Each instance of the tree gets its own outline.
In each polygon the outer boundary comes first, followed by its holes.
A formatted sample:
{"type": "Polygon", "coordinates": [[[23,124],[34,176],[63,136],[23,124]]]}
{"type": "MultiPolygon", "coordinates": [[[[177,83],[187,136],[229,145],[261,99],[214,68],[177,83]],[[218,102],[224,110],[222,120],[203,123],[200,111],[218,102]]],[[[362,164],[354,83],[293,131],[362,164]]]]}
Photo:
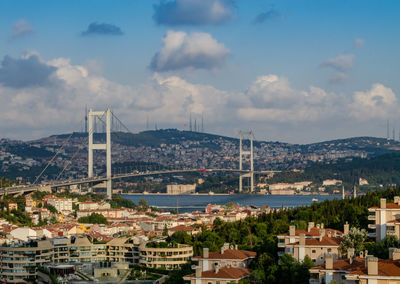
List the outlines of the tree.
{"type": "Polygon", "coordinates": [[[143,211],[146,211],[149,207],[148,202],[144,199],[140,199],[139,202],[139,209],[143,211]]]}
{"type": "Polygon", "coordinates": [[[108,222],[106,218],[103,215],[95,213],[92,213],[90,216],[82,217],[78,219],[79,224],[80,223],[93,224],[108,224],[108,222]]]}
{"type": "Polygon", "coordinates": [[[168,230],[167,225],[165,225],[163,231],[162,235],[164,236],[168,236],[168,230]]]}
{"type": "Polygon", "coordinates": [[[168,239],[169,242],[173,242],[181,244],[192,244],[192,237],[184,231],[176,231],[178,232],[174,232],[168,239]]]}
{"type": "Polygon", "coordinates": [[[346,251],[350,248],[354,248],[356,254],[364,249],[364,243],[368,236],[368,234],[366,230],[353,227],[352,227],[347,235],[344,236],[343,240],[340,244],[340,249],[343,255],[344,254],[348,252],[346,251]]]}

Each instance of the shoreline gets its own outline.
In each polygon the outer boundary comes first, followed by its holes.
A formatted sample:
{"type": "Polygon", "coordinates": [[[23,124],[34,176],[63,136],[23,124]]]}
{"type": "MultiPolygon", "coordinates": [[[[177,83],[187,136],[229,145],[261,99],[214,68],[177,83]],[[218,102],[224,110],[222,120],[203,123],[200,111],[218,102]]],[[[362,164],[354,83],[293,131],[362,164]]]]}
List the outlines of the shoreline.
{"type": "Polygon", "coordinates": [[[285,195],[281,195],[261,194],[245,194],[247,193],[239,194],[215,193],[211,194],[207,193],[185,194],[177,194],[157,193],[122,193],[118,195],[133,195],[154,196],[342,196],[339,194],[303,194],[285,195]]]}

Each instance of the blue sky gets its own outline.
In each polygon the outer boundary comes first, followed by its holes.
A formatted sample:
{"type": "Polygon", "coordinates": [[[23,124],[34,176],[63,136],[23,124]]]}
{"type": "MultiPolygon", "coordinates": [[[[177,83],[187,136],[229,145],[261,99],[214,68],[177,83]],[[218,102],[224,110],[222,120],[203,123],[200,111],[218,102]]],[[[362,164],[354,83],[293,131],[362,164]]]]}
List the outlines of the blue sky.
{"type": "Polygon", "coordinates": [[[146,118],[162,127],[176,127],[182,129],[191,112],[195,118],[204,115],[207,131],[234,136],[241,129],[253,129],[259,139],[276,140],[299,143],[362,135],[385,136],[387,118],[398,134],[400,130],[400,117],[396,112],[399,104],[400,38],[399,25],[400,1],[342,1],[184,0],[154,1],[147,0],[125,1],[36,1],[2,0],[0,4],[0,61],[0,96],[3,119],[0,130],[4,137],[30,139],[49,134],[70,131],[86,104],[100,109],[110,106],[136,131],[143,130],[146,118]],[[27,78],[26,70],[52,70],[27,79],[31,84],[16,85],[14,77],[27,78]],[[58,119],[48,119],[57,112],[63,115],[58,119]],[[28,58],[38,57],[38,62],[28,58]]]}

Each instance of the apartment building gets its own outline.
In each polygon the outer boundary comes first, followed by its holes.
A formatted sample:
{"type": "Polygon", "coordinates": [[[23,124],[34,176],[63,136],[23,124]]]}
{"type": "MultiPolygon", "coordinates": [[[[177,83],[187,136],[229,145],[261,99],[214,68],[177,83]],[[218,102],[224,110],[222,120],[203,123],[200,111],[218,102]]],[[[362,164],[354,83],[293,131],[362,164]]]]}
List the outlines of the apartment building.
{"type": "Polygon", "coordinates": [[[310,271],[311,277],[310,284],[329,283],[333,283],[330,281],[335,281],[336,283],[355,284],[393,284],[400,283],[400,249],[390,249],[390,259],[379,259],[373,256],[367,255],[367,252],[361,252],[359,256],[354,257],[354,251],[349,253],[347,258],[335,261],[333,259],[331,254],[326,255],[324,264],[311,268],[310,271]]]}
{"type": "Polygon", "coordinates": [[[152,268],[164,268],[168,270],[173,269],[177,269],[182,265],[190,261],[193,255],[193,247],[188,245],[178,244],[172,245],[170,244],[166,247],[162,247],[157,243],[154,242],[150,243],[144,243],[139,246],[139,250],[140,254],[139,264],[152,268]]]}
{"type": "Polygon", "coordinates": [[[112,240],[107,243],[107,261],[115,263],[133,263],[138,264],[139,262],[140,255],[139,251],[139,247],[143,240],[136,237],[130,238],[116,238],[112,240]]]}
{"type": "Polygon", "coordinates": [[[298,261],[302,261],[307,254],[313,261],[317,265],[324,263],[324,256],[328,253],[333,255],[334,259],[338,259],[340,256],[339,246],[344,235],[348,233],[349,229],[349,225],[347,222],[344,227],[344,232],[333,229],[325,228],[323,224],[318,224],[315,226],[314,222],[309,222],[307,230],[296,230],[295,226],[290,226],[288,234],[280,235],[278,237],[278,255],[280,256],[286,253],[291,255],[298,261]]]}
{"type": "Polygon", "coordinates": [[[62,213],[64,214],[68,214],[73,212],[72,203],[73,205],[73,200],[69,198],[63,198],[51,197],[46,200],[47,204],[54,206],[57,210],[57,211],[62,213]]]}
{"type": "Polygon", "coordinates": [[[380,207],[372,207],[368,209],[370,213],[367,220],[373,221],[373,224],[369,224],[368,227],[371,231],[369,234],[370,237],[375,238],[377,242],[381,241],[387,235],[394,235],[400,238],[400,197],[395,195],[393,203],[388,203],[384,198],[380,199],[380,207]]]}
{"type": "Polygon", "coordinates": [[[203,248],[203,256],[195,257],[192,258],[193,261],[198,261],[198,264],[195,269],[195,273],[184,277],[184,280],[190,281],[193,284],[203,284],[236,283],[242,279],[247,277],[252,273],[248,268],[251,261],[256,257],[256,253],[254,252],[243,250],[238,250],[237,247],[231,246],[227,243],[225,243],[220,252],[209,252],[209,248],[203,248]]]}
{"type": "Polygon", "coordinates": [[[79,205],[79,210],[98,210],[111,209],[111,205],[109,203],[105,202],[79,202],[78,207],[79,205]]]}
{"type": "Polygon", "coordinates": [[[35,280],[37,276],[38,267],[52,260],[53,256],[52,244],[47,240],[33,240],[28,242],[14,242],[0,246],[0,278],[7,283],[17,283],[26,282],[23,280],[35,280]]]}

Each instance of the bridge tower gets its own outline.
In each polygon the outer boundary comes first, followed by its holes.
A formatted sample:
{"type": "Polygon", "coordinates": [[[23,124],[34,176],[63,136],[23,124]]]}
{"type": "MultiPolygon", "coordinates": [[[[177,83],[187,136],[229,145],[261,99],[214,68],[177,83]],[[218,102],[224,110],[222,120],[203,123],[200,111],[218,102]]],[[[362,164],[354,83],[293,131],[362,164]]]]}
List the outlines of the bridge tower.
{"type": "Polygon", "coordinates": [[[93,178],[93,154],[94,150],[106,150],[106,173],[107,179],[106,183],[107,195],[107,199],[112,199],[112,182],[111,175],[112,177],[111,166],[111,110],[109,109],[103,112],[99,111],[94,111],[91,109],[89,109],[88,116],[88,161],[88,178],[93,178]],[[94,118],[98,117],[102,117],[105,115],[106,117],[106,144],[97,144],[93,143],[93,136],[94,130],[93,126],[94,118]]]}
{"type": "Polygon", "coordinates": [[[250,156],[250,172],[248,173],[243,174],[241,173],[239,177],[239,192],[242,192],[243,188],[243,178],[247,177],[250,178],[250,192],[254,192],[254,170],[253,157],[254,159],[253,150],[253,143],[254,135],[252,131],[246,132],[244,132],[240,131],[240,151],[239,166],[239,170],[243,170],[243,157],[246,156],[250,156]],[[246,138],[250,140],[250,151],[247,151],[243,150],[243,138],[246,138]]]}

